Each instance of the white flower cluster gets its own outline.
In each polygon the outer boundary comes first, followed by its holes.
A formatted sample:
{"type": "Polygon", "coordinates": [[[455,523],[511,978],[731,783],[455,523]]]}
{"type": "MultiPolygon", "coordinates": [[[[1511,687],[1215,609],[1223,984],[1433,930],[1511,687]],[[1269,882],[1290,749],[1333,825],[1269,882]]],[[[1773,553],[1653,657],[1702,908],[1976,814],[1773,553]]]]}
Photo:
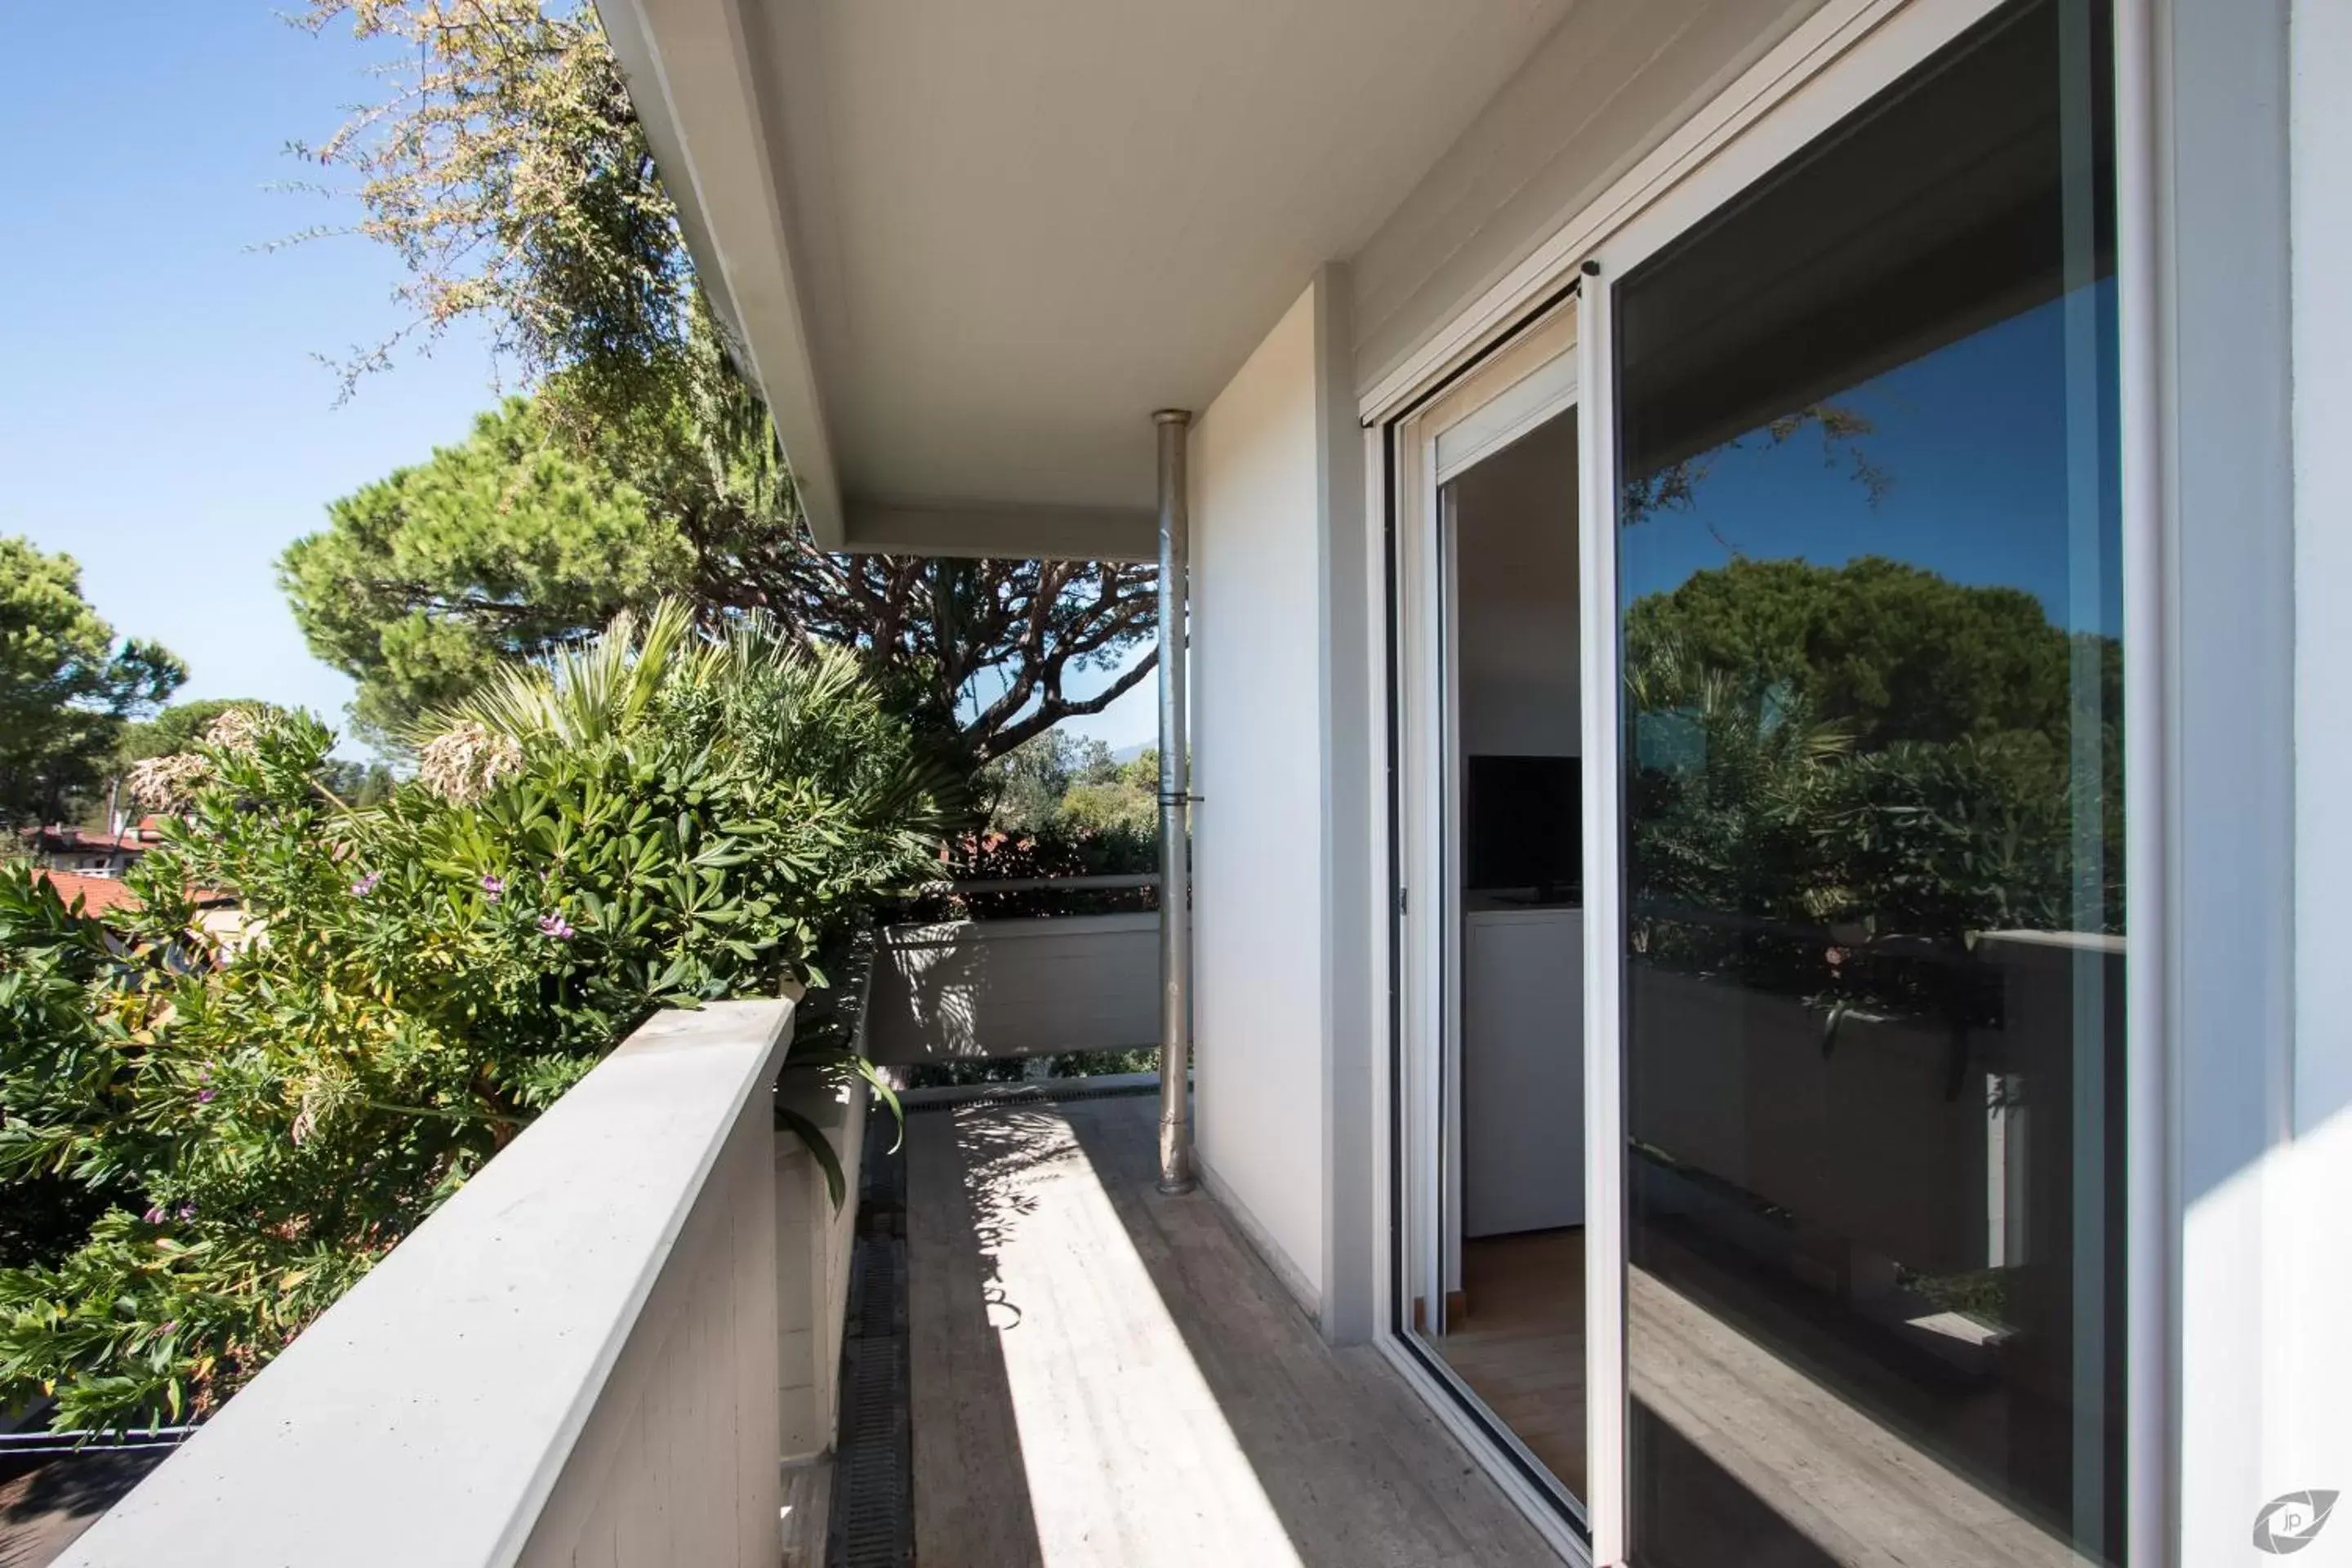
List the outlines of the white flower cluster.
{"type": "Polygon", "coordinates": [[[450,803],[463,805],[479,799],[502,779],[520,771],[522,758],[520,744],[510,736],[494,733],[478,721],[466,721],[423,746],[419,756],[418,781],[450,803]]]}

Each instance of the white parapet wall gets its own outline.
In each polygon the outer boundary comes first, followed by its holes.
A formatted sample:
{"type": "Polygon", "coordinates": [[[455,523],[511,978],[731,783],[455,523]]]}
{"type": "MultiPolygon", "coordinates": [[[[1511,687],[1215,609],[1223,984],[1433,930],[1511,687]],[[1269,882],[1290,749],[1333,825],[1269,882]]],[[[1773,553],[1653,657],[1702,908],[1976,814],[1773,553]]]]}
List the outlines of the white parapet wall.
{"type": "Polygon", "coordinates": [[[807,1073],[787,1073],[778,1095],[824,1135],[843,1174],[843,1193],[836,1204],[823,1169],[806,1141],[790,1131],[780,1131],[775,1140],[780,1357],[781,1452],[787,1461],[812,1460],[831,1449],[837,1426],[838,1383],[856,1218],[858,1173],[864,1155],[870,1100],[864,1083],[844,1085],[807,1073]]]}
{"type": "Polygon", "coordinates": [[[792,1003],[762,1000],[656,1016],[515,1140],[68,1552],[69,1568],[405,1568],[521,1564],[730,1564],[772,1568],[780,1556],[779,1169],[772,1090],[791,1035],[792,1003]]]}
{"type": "Polygon", "coordinates": [[[866,1053],[877,1063],[898,1066],[990,1058],[1012,1058],[1150,1047],[1158,1042],[1159,919],[1155,911],[903,925],[883,931],[864,1022],[866,1053]]]}

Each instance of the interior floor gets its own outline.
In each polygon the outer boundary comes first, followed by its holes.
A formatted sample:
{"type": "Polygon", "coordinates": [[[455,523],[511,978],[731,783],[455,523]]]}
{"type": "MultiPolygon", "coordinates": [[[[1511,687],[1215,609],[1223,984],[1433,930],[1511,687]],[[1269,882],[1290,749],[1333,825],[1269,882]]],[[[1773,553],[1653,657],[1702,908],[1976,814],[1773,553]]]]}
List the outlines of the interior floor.
{"type": "Polygon", "coordinates": [[[1564,1487],[1581,1499],[1587,1485],[1584,1230],[1571,1227],[1468,1239],[1463,1246],[1464,1309],[1432,1342],[1444,1361],[1564,1487]]]}

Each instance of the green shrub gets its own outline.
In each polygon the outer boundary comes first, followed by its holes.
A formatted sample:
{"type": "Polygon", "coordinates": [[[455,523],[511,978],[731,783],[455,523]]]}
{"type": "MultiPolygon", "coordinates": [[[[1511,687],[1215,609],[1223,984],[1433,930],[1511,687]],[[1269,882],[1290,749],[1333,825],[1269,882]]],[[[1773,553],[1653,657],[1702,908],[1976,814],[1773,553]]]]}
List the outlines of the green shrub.
{"type": "Polygon", "coordinates": [[[929,865],[947,811],[905,728],[883,711],[845,656],[798,653],[756,626],[709,643],[667,612],[547,668],[519,674],[425,749],[421,775],[373,808],[350,810],[323,789],[332,736],[301,714],[248,718],[199,749],[193,799],[131,878],[141,909],[80,919],[23,871],[0,871],[0,1177],[45,1171],[139,1196],[97,1221],[86,1243],[60,1264],[0,1270],[0,1405],[51,1391],[64,1427],[119,1427],[212,1409],[654,1009],[824,982],[824,963],[877,899],[929,865]],[[234,895],[243,931],[199,935],[195,892],[234,895]]]}
{"type": "Polygon", "coordinates": [[[1060,823],[1021,836],[994,831],[962,835],[950,841],[929,871],[934,880],[927,890],[893,910],[894,920],[944,921],[1141,911],[1158,908],[1156,885],[1125,889],[1034,889],[996,892],[984,890],[984,884],[1043,879],[1152,875],[1159,870],[1158,836],[1116,826],[1098,830],[1060,823]],[[940,885],[948,882],[968,884],[966,890],[950,894],[940,885]]]}

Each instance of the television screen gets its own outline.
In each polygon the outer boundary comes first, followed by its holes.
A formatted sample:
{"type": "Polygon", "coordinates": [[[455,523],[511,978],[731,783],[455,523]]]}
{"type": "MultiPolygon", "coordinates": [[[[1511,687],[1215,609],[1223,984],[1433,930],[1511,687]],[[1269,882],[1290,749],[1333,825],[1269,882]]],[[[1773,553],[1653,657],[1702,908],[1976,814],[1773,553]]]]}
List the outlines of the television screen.
{"type": "Polygon", "coordinates": [[[1545,900],[1573,896],[1581,890],[1580,758],[1506,755],[1473,755],[1466,758],[1464,826],[1466,889],[1529,889],[1545,900]]]}

